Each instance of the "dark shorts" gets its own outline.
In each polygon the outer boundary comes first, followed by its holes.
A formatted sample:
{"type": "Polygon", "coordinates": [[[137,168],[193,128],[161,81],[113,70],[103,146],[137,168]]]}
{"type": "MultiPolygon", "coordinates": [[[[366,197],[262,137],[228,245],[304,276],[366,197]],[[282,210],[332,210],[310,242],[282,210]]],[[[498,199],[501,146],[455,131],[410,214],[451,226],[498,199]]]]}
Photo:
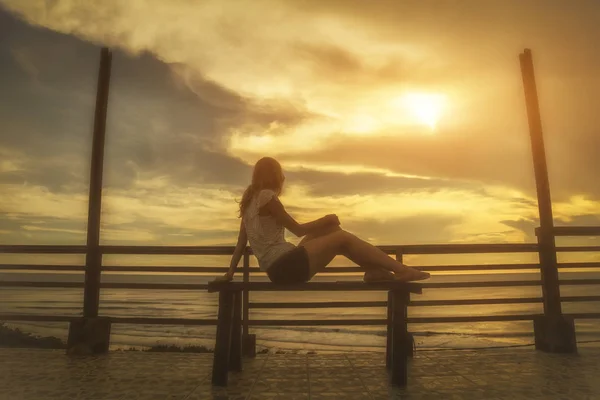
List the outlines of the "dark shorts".
{"type": "Polygon", "coordinates": [[[267,274],[272,283],[283,284],[304,283],[310,281],[309,259],[306,249],[302,246],[298,246],[298,247],[286,253],[277,259],[267,270],[267,274]]]}

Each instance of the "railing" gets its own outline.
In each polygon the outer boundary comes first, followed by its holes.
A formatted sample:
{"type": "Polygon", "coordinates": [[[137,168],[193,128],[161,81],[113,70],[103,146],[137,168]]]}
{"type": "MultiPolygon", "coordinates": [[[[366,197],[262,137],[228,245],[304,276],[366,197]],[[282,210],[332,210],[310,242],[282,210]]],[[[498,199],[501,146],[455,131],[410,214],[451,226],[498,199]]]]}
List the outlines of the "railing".
{"type": "MultiPolygon", "coordinates": [[[[251,303],[249,293],[245,291],[243,299],[243,332],[247,335],[250,326],[363,325],[386,325],[386,319],[287,320],[250,320],[249,309],[383,307],[387,305],[386,301],[359,302],[345,301],[310,302],[259,302],[251,303]]],[[[442,245],[417,245],[377,246],[400,261],[406,255],[486,254],[499,253],[535,253],[539,250],[537,244],[446,244],[442,245]]],[[[100,246],[101,255],[115,255],[232,255],[234,248],[230,246],[206,247],[113,246],[100,246]]],[[[542,303],[543,297],[519,298],[432,300],[412,300],[410,307],[489,305],[542,303]]],[[[438,323],[520,321],[532,320],[538,314],[514,314],[509,315],[446,316],[438,317],[410,317],[408,323],[438,323]]],[[[223,267],[113,266],[101,266],[102,272],[216,273],[221,275],[227,270],[223,267]]],[[[512,280],[506,281],[472,282],[426,282],[422,284],[425,289],[478,288],[541,286],[541,280],[512,280]]],[[[537,263],[514,264],[415,266],[419,269],[432,272],[488,271],[501,270],[529,270],[541,268],[537,263]]],[[[86,254],[86,246],[4,245],[0,245],[0,253],[25,254],[86,254]]],[[[154,317],[122,317],[102,316],[109,318],[112,323],[178,325],[216,325],[216,319],[158,318],[154,317]]],[[[111,283],[100,283],[100,289],[207,290],[207,284],[111,283]]],[[[85,266],[24,264],[18,265],[1,264],[0,270],[32,271],[85,272],[85,266]]],[[[0,281],[0,287],[75,288],[84,288],[84,283],[68,282],[0,281]]],[[[43,321],[62,322],[76,320],[79,316],[0,314],[0,321],[43,321]]],[[[573,235],[600,236],[600,227],[556,228],[556,235],[573,235]]],[[[250,266],[251,249],[247,248],[243,256],[242,281],[249,282],[251,274],[260,273],[258,268],[250,266]]],[[[558,263],[558,269],[585,269],[600,268],[600,262],[558,263]]],[[[556,246],[556,252],[600,252],[600,246],[556,246]]],[[[600,285],[600,279],[562,279],[559,285],[600,285]]],[[[585,302],[600,301],[600,296],[567,296],[561,298],[561,302],[585,302]]],[[[357,267],[332,267],[325,270],[323,274],[361,272],[357,267]]],[[[600,313],[564,314],[579,319],[600,318],[600,313]]]]}

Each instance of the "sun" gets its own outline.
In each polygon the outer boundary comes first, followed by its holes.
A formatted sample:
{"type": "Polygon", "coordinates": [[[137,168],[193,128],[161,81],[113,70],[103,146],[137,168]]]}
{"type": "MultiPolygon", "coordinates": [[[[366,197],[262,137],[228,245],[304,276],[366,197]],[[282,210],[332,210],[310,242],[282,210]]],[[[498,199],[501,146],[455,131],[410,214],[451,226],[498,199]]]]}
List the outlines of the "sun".
{"type": "Polygon", "coordinates": [[[444,96],[439,94],[419,93],[409,93],[402,96],[393,102],[398,106],[407,109],[412,118],[414,118],[417,122],[428,126],[433,130],[436,126],[442,114],[445,100],[444,96]]]}

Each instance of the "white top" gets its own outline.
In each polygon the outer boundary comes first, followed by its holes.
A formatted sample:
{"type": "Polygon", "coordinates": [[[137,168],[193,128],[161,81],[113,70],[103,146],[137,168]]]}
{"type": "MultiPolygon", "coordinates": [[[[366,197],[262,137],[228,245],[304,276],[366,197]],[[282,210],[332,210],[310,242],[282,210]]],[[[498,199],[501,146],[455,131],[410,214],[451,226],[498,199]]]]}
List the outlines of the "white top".
{"type": "Polygon", "coordinates": [[[270,267],[275,260],[284,254],[296,248],[294,244],[287,242],[284,237],[285,227],[278,223],[274,216],[269,215],[263,216],[259,215],[259,209],[266,204],[273,198],[277,199],[277,195],[271,190],[265,189],[254,195],[243,216],[243,221],[251,248],[258,260],[260,270],[265,271],[270,267]]]}

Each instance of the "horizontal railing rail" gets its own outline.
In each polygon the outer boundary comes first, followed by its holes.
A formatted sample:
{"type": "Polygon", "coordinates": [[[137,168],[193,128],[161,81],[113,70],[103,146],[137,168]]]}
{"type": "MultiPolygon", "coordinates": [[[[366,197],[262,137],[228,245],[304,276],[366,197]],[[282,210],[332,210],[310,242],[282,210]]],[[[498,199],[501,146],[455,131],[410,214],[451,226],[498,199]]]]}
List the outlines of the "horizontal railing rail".
{"type": "MultiPolygon", "coordinates": [[[[529,253],[538,251],[538,243],[504,243],[500,244],[446,244],[424,245],[382,245],[377,247],[388,254],[399,252],[405,255],[428,255],[467,254],[478,253],[482,254],[495,253],[529,253]]],[[[124,255],[216,255],[230,256],[234,250],[234,246],[100,246],[101,254],[124,255]]],[[[86,254],[86,246],[76,245],[0,245],[0,253],[21,254],[86,254]]],[[[557,252],[563,252],[600,251],[600,245],[591,245],[587,246],[556,246],[557,252]]],[[[246,252],[253,254],[251,248],[247,247],[246,252]]],[[[587,236],[583,233],[576,236],[587,236]]]]}
{"type": "MultiPolygon", "coordinates": [[[[227,271],[228,267],[189,266],[102,266],[102,272],[139,272],[182,273],[223,273],[227,271]]],[[[430,272],[454,272],[477,271],[516,270],[535,270],[540,268],[539,264],[533,263],[526,264],[493,264],[471,265],[425,265],[413,266],[413,268],[430,272]]],[[[61,272],[65,271],[70,272],[85,272],[85,266],[41,264],[0,264],[0,270],[41,271],[61,272]]],[[[600,262],[572,262],[568,263],[557,263],[558,269],[585,269],[600,268],[600,262]]],[[[365,272],[356,266],[350,266],[348,267],[330,267],[320,272],[320,274],[359,273],[365,272]]],[[[266,274],[257,267],[251,267],[247,270],[252,274],[260,273],[266,274]]]]}
{"type": "MultiPolygon", "coordinates": [[[[370,301],[364,302],[346,301],[306,302],[250,302],[246,299],[244,303],[245,327],[276,326],[341,325],[386,325],[387,319],[341,319],[295,320],[279,319],[269,320],[249,318],[248,309],[350,308],[357,307],[387,307],[387,301],[370,301]]],[[[444,244],[440,245],[401,245],[377,246],[385,252],[398,257],[405,255],[485,254],[496,253],[529,253],[538,252],[538,244],[444,244]]],[[[103,255],[170,255],[231,256],[234,246],[177,246],[173,247],[153,246],[101,246],[100,250],[103,255]]],[[[122,273],[223,274],[227,267],[197,266],[161,266],[101,265],[101,271],[107,273],[122,273]]],[[[520,304],[541,304],[544,300],[540,297],[434,300],[412,300],[409,307],[427,307],[520,304]]],[[[418,265],[414,268],[431,272],[507,271],[539,270],[539,263],[505,264],[418,265]]],[[[441,323],[519,321],[533,320],[539,314],[515,314],[511,315],[486,315],[426,317],[410,317],[408,323],[441,323]]],[[[495,288],[541,286],[540,279],[525,280],[448,282],[422,282],[423,289],[495,288]]],[[[157,317],[118,317],[104,316],[114,323],[132,324],[182,325],[216,326],[216,319],[173,318],[157,317]]],[[[18,245],[0,245],[0,253],[11,254],[85,254],[87,249],[82,246],[18,245]]],[[[159,290],[207,290],[208,284],[133,283],[101,282],[100,289],[159,290]]],[[[0,264],[0,271],[84,272],[86,266],[45,264],[0,264]]],[[[63,288],[84,289],[84,282],[50,281],[6,281],[0,281],[0,287],[63,288]]],[[[78,315],[51,315],[5,314],[0,316],[0,320],[9,321],[69,322],[82,317],[78,315]]],[[[558,269],[584,269],[600,268],[600,261],[558,263],[558,269]]],[[[248,247],[245,253],[242,279],[246,281],[256,274],[265,274],[257,267],[249,267],[248,257],[253,253],[248,247]]],[[[573,252],[600,251],[600,246],[556,246],[557,252],[573,252]]],[[[600,285],[600,279],[561,279],[559,285],[600,285]]],[[[362,272],[357,266],[347,267],[332,267],[325,270],[324,274],[345,274],[362,272]]],[[[600,302],[600,296],[563,296],[561,302],[600,302]]],[[[564,314],[581,319],[600,318],[600,313],[564,314]]],[[[585,226],[585,230],[558,230],[561,234],[585,232],[595,234],[596,230],[585,226]]],[[[326,283],[322,290],[329,290],[326,283]]]]}
{"type": "MultiPolygon", "coordinates": [[[[552,234],[555,236],[600,236],[600,226],[561,226],[557,227],[552,227],[552,234]]],[[[536,235],[539,235],[541,231],[539,227],[535,229],[536,235]]]]}

